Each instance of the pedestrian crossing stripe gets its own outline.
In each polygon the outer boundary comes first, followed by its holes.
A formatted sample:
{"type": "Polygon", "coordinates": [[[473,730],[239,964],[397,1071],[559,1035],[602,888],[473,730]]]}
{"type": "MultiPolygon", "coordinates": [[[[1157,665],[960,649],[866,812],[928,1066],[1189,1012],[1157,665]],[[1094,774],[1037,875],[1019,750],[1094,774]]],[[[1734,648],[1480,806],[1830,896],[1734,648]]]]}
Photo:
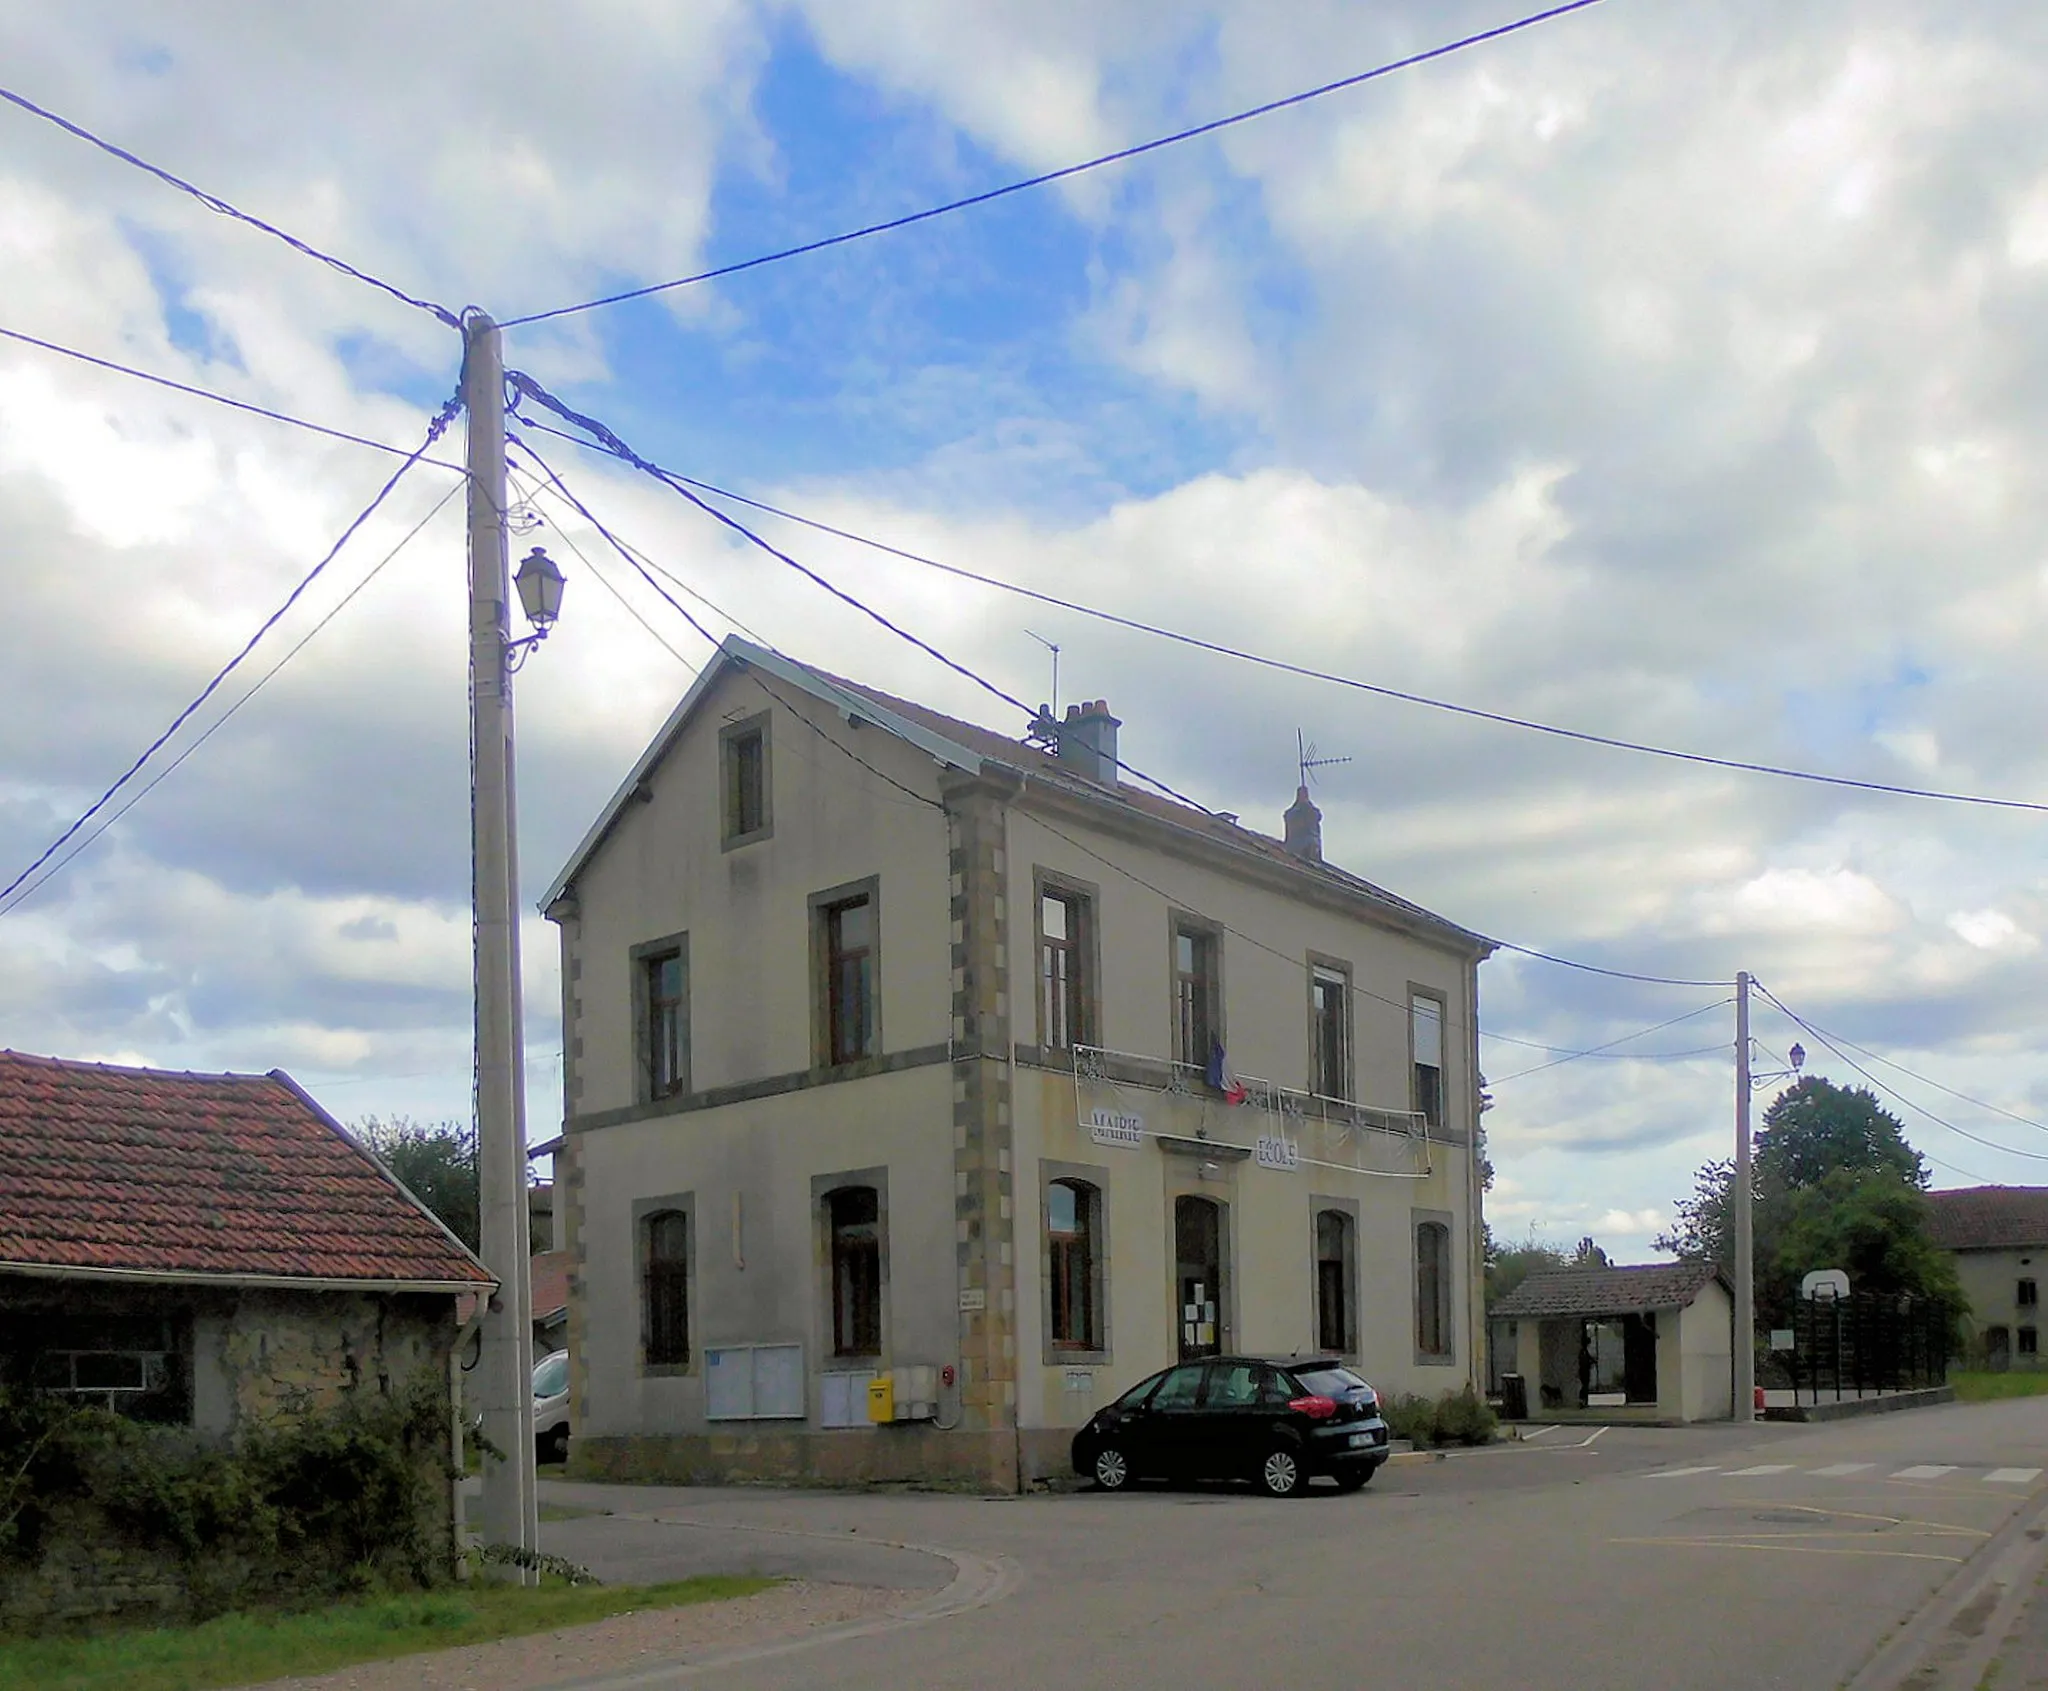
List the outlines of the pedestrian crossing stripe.
{"type": "MultiPolygon", "coordinates": [[[[1651,1479],[1670,1479],[1718,1474],[1724,1477],[1766,1477],[1797,1472],[1797,1464],[1760,1464],[1728,1471],[1715,1465],[1695,1465],[1652,1471],[1639,1477],[1651,1479]]],[[[1989,1470],[1979,1476],[1985,1484],[2028,1485],[2041,1477],[2041,1467],[2002,1467],[1989,1470]]],[[[1939,1479],[1958,1472],[1960,1464],[1921,1464],[1901,1468],[1888,1476],[1891,1480],[1918,1481],[1939,1479]]],[[[1877,1465],[1869,1462],[1841,1462],[1802,1471],[1809,1477],[1841,1478],[1871,1471],[1877,1465]]]]}

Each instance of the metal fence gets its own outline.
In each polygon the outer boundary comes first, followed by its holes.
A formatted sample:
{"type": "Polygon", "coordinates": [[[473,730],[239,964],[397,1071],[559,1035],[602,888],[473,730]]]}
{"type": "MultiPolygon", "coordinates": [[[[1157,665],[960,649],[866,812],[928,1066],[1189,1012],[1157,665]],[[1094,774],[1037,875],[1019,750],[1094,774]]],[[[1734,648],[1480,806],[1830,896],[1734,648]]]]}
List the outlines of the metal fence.
{"type": "Polygon", "coordinates": [[[1776,1358],[1791,1380],[1795,1402],[1817,1402],[1943,1385],[1952,1356],[1954,1313],[1945,1303],[1903,1294],[1857,1293],[1834,1299],[1799,1299],[1793,1315],[1793,1350],[1776,1358]]]}

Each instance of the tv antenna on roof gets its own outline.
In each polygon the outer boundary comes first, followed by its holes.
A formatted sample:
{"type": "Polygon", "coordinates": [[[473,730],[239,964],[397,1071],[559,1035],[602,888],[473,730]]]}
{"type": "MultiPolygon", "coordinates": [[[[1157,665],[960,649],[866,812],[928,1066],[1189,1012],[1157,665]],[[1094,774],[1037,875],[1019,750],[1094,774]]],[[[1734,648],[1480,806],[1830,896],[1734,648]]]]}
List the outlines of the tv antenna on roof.
{"type": "Polygon", "coordinates": [[[1035,641],[1048,649],[1051,655],[1052,670],[1050,712],[1055,719],[1059,714],[1058,676],[1060,645],[1037,634],[1027,628],[1023,631],[1035,641]]]}
{"type": "Polygon", "coordinates": [[[1305,791],[1310,784],[1315,771],[1321,768],[1346,764],[1354,761],[1350,756],[1328,757],[1318,757],[1316,744],[1306,740],[1303,731],[1297,728],[1298,761],[1301,788],[1305,791]]]}

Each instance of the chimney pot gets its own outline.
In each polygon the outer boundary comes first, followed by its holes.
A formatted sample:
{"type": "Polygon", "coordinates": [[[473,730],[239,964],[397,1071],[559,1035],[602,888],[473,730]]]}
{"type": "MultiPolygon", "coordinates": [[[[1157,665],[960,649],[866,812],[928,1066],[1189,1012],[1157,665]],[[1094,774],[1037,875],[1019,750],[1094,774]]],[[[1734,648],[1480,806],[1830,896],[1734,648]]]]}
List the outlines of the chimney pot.
{"type": "Polygon", "coordinates": [[[1121,724],[1110,712],[1105,700],[1097,699],[1082,705],[1070,705],[1060,726],[1057,754],[1059,761],[1089,779],[1108,786],[1117,785],[1119,768],[1117,734],[1121,724]]]}
{"type": "Polygon", "coordinates": [[[1310,799],[1306,785],[1298,787],[1297,798],[1284,814],[1284,845],[1288,851],[1306,861],[1318,864],[1322,863],[1321,812],[1310,799]]]}

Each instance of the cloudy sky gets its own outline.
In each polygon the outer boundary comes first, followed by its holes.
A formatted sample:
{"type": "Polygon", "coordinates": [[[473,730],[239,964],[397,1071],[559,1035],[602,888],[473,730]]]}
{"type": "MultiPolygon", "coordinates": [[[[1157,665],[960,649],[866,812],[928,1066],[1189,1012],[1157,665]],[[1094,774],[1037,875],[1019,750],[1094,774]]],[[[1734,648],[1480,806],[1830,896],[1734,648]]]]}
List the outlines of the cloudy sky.
{"type": "MultiPolygon", "coordinates": [[[[1881,782],[2048,800],[2048,478],[2048,12],[2019,0],[1608,1],[1580,14],[1207,139],[923,226],[637,303],[511,329],[507,358],[672,467],[933,557],[1345,676],[1577,729],[1881,782]]],[[[0,63],[9,86],[414,293],[515,318],[901,214],[1311,86],[1516,17],[1502,1],[819,0],[579,3],[313,8],[0,1],[0,63]]],[[[1061,644],[1064,691],[1112,699],[1132,762],[1272,829],[1292,793],[1296,728],[1340,756],[1318,788],[1332,857],[1475,928],[1620,971],[1718,980],[1748,967],[1803,1017],[1861,1047],[1944,1185],[2048,1178],[2042,815],[1796,784],[1569,743],[1254,669],[1018,601],[782,524],[770,535],[1021,696],[1048,691],[1043,637],[1061,644]]],[[[179,740],[173,756],[359,588],[264,691],[59,874],[0,913],[0,1045],[182,1068],[290,1068],[341,1114],[466,1115],[469,1059],[463,568],[453,474],[417,469],[179,740]]],[[[395,461],[0,340],[0,885],[29,863],[171,719],[382,485],[395,461]]],[[[456,381],[457,341],[439,322],[205,209],[30,115],[0,107],[0,325],[410,449],[456,381]]],[[[1600,1240],[1635,1257],[1730,1129],[1732,1023],[1724,992],[1612,980],[1505,955],[1483,970],[1497,1232],[1600,1240]],[[1593,1057],[1554,1058],[1689,1016],[1593,1057]]],[[[542,538],[573,573],[566,620],[520,682],[522,855],[536,895],[706,654],[676,616],[544,499],[542,538]]],[[[773,643],[1014,731],[976,694],[652,486],[551,441],[545,454],[616,531],[773,643]]],[[[527,929],[534,1136],[553,1131],[559,1070],[551,930],[527,929]]],[[[1765,1071],[1803,1036],[1813,1070],[1861,1079],[1765,1004],[1755,1022],[1765,1071]]]]}

